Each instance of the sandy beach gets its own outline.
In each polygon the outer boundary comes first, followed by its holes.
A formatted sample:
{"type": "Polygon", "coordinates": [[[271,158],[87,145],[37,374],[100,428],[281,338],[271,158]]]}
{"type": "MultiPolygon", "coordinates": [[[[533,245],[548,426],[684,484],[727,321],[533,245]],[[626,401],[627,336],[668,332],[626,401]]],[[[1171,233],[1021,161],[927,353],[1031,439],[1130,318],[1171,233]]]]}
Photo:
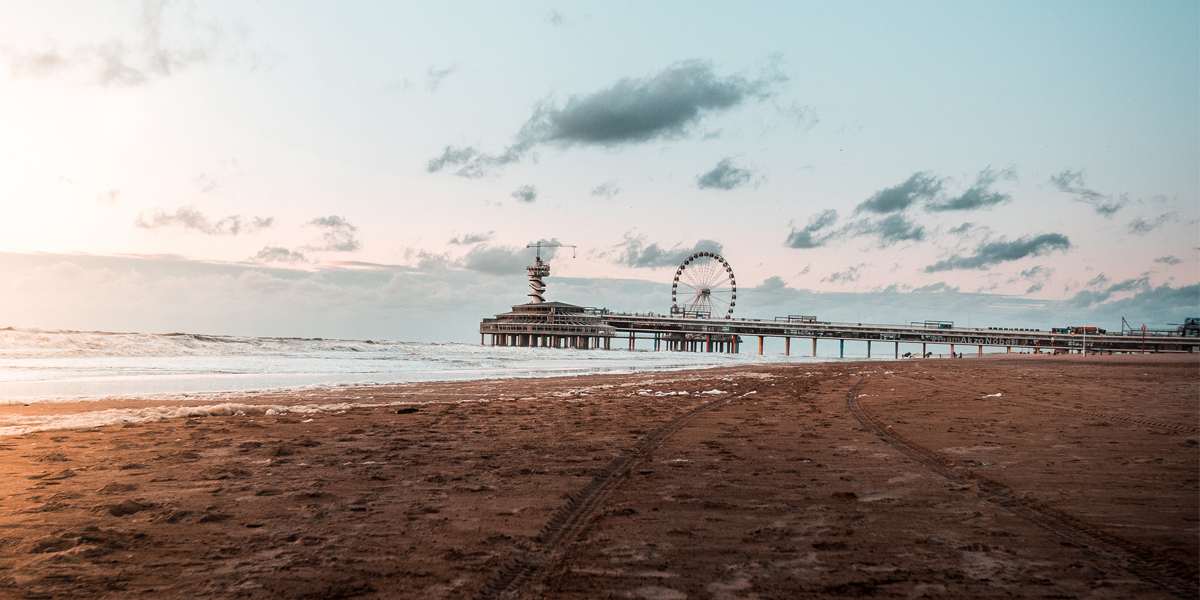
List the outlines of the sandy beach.
{"type": "Polygon", "coordinates": [[[0,596],[15,598],[749,598],[1195,598],[1200,564],[1200,376],[1194,356],[1010,356],[971,359],[770,365],[646,374],[420,384],[166,401],[139,399],[0,407],[5,417],[57,415],[83,419],[97,411],[161,409],[171,419],[0,436],[0,596]]]}

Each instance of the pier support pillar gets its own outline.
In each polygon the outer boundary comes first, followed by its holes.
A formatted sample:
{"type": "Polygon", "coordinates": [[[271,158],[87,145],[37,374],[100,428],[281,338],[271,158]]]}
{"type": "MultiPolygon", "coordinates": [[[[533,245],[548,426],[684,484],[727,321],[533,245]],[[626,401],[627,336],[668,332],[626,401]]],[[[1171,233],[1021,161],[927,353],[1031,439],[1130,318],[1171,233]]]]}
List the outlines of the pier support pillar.
{"type": "Polygon", "coordinates": [[[845,339],[840,339],[842,340],[839,340],[840,345],[839,348],[839,358],[844,358],[844,345],[845,339]]]}
{"type": "Polygon", "coordinates": [[[785,337],[785,356],[790,356],[790,337],[785,337]]]}
{"type": "Polygon", "coordinates": [[[983,345],[979,345],[978,350],[978,356],[981,357],[983,356],[983,345]]]}
{"type": "Polygon", "coordinates": [[[871,342],[869,339],[867,342],[867,359],[871,358],[871,342]]]}
{"type": "Polygon", "coordinates": [[[926,344],[924,343],[922,343],[922,358],[925,358],[926,352],[926,344]]]}
{"type": "Polygon", "coordinates": [[[758,353],[759,355],[763,355],[764,342],[764,336],[758,336],[758,353]]]}
{"type": "Polygon", "coordinates": [[[812,343],[812,357],[816,357],[817,355],[817,339],[818,338],[814,337],[812,343]]]}
{"type": "Polygon", "coordinates": [[[897,359],[899,358],[898,350],[899,346],[899,341],[895,342],[895,353],[894,358],[897,359]]]}
{"type": "Polygon", "coordinates": [[[1007,354],[1011,354],[1011,346],[1007,347],[1006,348],[1006,352],[1007,354]]]}
{"type": "Polygon", "coordinates": [[[713,353],[713,347],[711,338],[711,334],[706,334],[706,353],[713,353]]]}
{"type": "Polygon", "coordinates": [[[954,344],[950,344],[950,350],[951,358],[955,358],[956,356],[954,346],[954,344]]]}

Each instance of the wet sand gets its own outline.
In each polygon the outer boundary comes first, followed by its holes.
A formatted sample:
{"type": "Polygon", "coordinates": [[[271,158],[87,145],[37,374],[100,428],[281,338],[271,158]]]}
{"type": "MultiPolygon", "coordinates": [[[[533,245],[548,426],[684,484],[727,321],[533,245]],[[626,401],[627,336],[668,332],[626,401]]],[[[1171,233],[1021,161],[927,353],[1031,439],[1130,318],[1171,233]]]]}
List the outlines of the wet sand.
{"type": "MultiPolygon", "coordinates": [[[[360,388],[242,398],[242,405],[296,407],[297,411],[164,419],[157,422],[38,432],[0,438],[0,598],[844,598],[1195,598],[1200,567],[1200,361],[1190,356],[994,356],[980,359],[778,365],[681,372],[360,388]]],[[[3,416],[145,408],[152,400],[0,407],[3,416]]],[[[186,403],[197,408],[229,401],[197,398],[186,403]]]]}

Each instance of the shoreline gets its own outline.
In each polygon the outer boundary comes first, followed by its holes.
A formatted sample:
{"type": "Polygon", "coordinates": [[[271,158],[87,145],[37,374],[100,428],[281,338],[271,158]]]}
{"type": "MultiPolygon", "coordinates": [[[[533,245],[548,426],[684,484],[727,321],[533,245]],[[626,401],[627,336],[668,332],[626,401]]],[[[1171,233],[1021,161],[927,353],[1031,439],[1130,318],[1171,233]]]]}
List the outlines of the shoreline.
{"type": "MultiPolygon", "coordinates": [[[[705,597],[725,590],[736,595],[997,597],[1043,595],[1167,598],[1194,584],[1200,552],[1197,542],[1199,413],[1196,358],[1001,355],[976,361],[927,359],[761,364],[650,373],[427,383],[261,396],[257,405],[330,405],[327,412],[202,416],[1,437],[5,482],[0,499],[0,589],[13,597],[141,595],[147,597],[476,597],[504,587],[514,561],[531,560],[527,589],[552,598],[631,597],[705,597]],[[1088,527],[1054,530],[1067,521],[1088,527]]],[[[0,407],[0,414],[65,409],[63,404],[0,407]]]]}

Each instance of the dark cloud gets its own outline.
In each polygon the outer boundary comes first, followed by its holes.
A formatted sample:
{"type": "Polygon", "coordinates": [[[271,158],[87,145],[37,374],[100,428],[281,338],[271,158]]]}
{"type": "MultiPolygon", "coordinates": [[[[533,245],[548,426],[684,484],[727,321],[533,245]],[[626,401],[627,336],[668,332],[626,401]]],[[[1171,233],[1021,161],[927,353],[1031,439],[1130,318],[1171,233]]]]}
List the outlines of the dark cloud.
{"type": "Polygon", "coordinates": [[[450,244],[459,245],[470,245],[488,241],[492,239],[494,233],[492,230],[485,233],[477,233],[465,234],[451,238],[449,241],[450,244]]]}
{"type": "Polygon", "coordinates": [[[249,259],[252,262],[265,263],[290,263],[307,262],[303,254],[298,251],[292,251],[285,248],[266,246],[253,257],[249,259]]]}
{"type": "Polygon", "coordinates": [[[1067,301],[1079,307],[1085,308],[1108,301],[1112,295],[1129,292],[1146,291],[1151,289],[1148,277],[1144,276],[1138,278],[1128,279],[1111,285],[1104,289],[1095,291],[1089,290],[1081,291],[1067,301]]]}
{"type": "Polygon", "coordinates": [[[855,214],[866,212],[885,214],[902,211],[918,201],[932,201],[942,188],[942,180],[926,172],[919,172],[914,174],[906,181],[898,185],[878,191],[870,198],[858,205],[855,210],[855,214]]]}
{"type": "Polygon", "coordinates": [[[730,190],[745,184],[749,182],[752,176],[752,171],[734,166],[731,157],[720,160],[712,170],[697,176],[697,186],[701,189],[711,189],[730,190]]]}
{"type": "Polygon", "coordinates": [[[700,240],[691,247],[677,245],[669,249],[662,247],[657,243],[645,244],[645,235],[634,235],[630,232],[625,234],[625,241],[615,247],[620,253],[613,262],[636,268],[678,267],[686,257],[695,252],[702,251],[708,251],[720,254],[723,250],[723,246],[718,242],[711,240],[700,240]]]}
{"type": "Polygon", "coordinates": [[[548,11],[545,18],[545,22],[557,27],[566,27],[566,20],[564,15],[558,10],[553,9],[548,11]]]}
{"type": "Polygon", "coordinates": [[[865,219],[860,220],[847,226],[846,231],[855,236],[878,235],[880,247],[888,247],[902,241],[921,241],[925,239],[925,228],[900,214],[894,214],[877,221],[865,219]]]}
{"type": "Polygon", "coordinates": [[[990,188],[1000,179],[1015,180],[1016,176],[1015,169],[1011,167],[998,171],[988,167],[978,174],[974,185],[960,196],[938,200],[928,200],[925,206],[926,210],[938,212],[957,210],[973,210],[987,208],[1011,201],[1011,195],[994,191],[990,188]]]}
{"type": "Polygon", "coordinates": [[[1124,194],[1117,200],[1111,195],[1107,195],[1086,187],[1084,173],[1080,171],[1074,171],[1067,169],[1058,174],[1050,176],[1050,181],[1059,191],[1073,195],[1076,201],[1092,205],[1096,213],[1107,218],[1114,214],[1130,202],[1124,194]]]}
{"type": "Polygon", "coordinates": [[[601,196],[607,199],[610,199],[621,191],[616,181],[609,181],[596,186],[591,192],[591,196],[601,196]]]}
{"type": "Polygon", "coordinates": [[[274,217],[254,217],[246,218],[239,215],[231,215],[212,222],[206,216],[193,206],[177,208],[172,214],[159,209],[139,214],[134,223],[138,228],[153,229],[164,227],[178,227],[211,235],[237,235],[243,233],[251,233],[270,227],[274,224],[274,217]]]}
{"type": "Polygon", "coordinates": [[[1024,237],[1011,241],[1001,240],[993,242],[983,242],[973,255],[964,257],[954,256],[924,268],[926,272],[934,272],[963,269],[986,269],[992,265],[1020,259],[1031,256],[1039,256],[1057,250],[1066,250],[1071,247],[1067,236],[1055,233],[1051,233],[1030,237],[1024,237]]]}
{"type": "Polygon", "coordinates": [[[1174,212],[1169,212],[1161,215],[1151,221],[1147,221],[1141,217],[1136,218],[1128,224],[1127,229],[1131,234],[1142,235],[1148,233],[1169,222],[1179,222],[1178,214],[1174,212]]]}
{"type": "Polygon", "coordinates": [[[430,66],[427,71],[425,79],[425,86],[428,92],[435,92],[446,78],[458,70],[457,64],[440,69],[430,66]]]}
{"type": "Polygon", "coordinates": [[[134,23],[133,34],[127,37],[117,37],[64,49],[52,44],[39,50],[21,50],[0,46],[0,54],[7,58],[10,71],[14,77],[42,78],[72,71],[86,73],[89,78],[104,86],[133,86],[145,84],[221,58],[230,59],[237,57],[238,40],[224,27],[211,21],[202,24],[196,17],[192,3],[181,3],[177,10],[167,0],[146,0],[141,3],[141,11],[134,23]]]}
{"type": "Polygon", "coordinates": [[[687,136],[706,115],[728,110],[750,99],[764,99],[770,96],[772,86],[785,78],[772,72],[753,80],[741,75],[717,76],[709,62],[692,60],[673,64],[657,74],[643,78],[624,78],[608,88],[589,94],[571,96],[561,106],[550,100],[540,103],[515,137],[512,144],[499,154],[486,154],[473,147],[446,146],[441,155],[430,160],[427,166],[429,173],[452,168],[457,176],[481,177],[493,169],[518,161],[536,146],[547,144],[565,148],[577,145],[611,147],[687,136]]]}
{"type": "Polygon", "coordinates": [[[867,265],[863,263],[856,266],[849,267],[843,271],[833,273],[822,279],[823,282],[836,283],[846,283],[858,280],[861,276],[860,270],[867,265]]]}
{"type": "Polygon", "coordinates": [[[332,215],[328,217],[319,217],[309,221],[306,225],[321,227],[326,229],[322,237],[322,244],[315,246],[307,246],[308,250],[319,251],[354,251],[360,249],[361,245],[356,237],[357,227],[351,224],[340,216],[332,215]]]}
{"type": "MultiPolygon", "coordinates": [[[[1020,277],[1033,283],[1027,288],[1025,293],[1029,294],[1038,292],[1043,290],[1054,270],[1040,265],[1037,265],[1029,269],[1020,272],[1020,277]]],[[[1015,277],[1010,283],[1016,281],[1015,277]]]]}
{"type": "Polygon", "coordinates": [[[833,236],[833,232],[829,232],[823,235],[819,234],[823,230],[829,228],[836,222],[838,215],[835,210],[827,209],[816,215],[810,217],[808,224],[803,229],[797,229],[793,227],[785,242],[786,246],[798,249],[805,249],[818,247],[823,245],[833,236]]]}
{"type": "Polygon", "coordinates": [[[948,233],[961,235],[967,233],[975,225],[970,222],[965,222],[958,226],[950,229],[948,233]]]}
{"type": "Polygon", "coordinates": [[[1156,258],[1154,261],[1156,263],[1165,264],[1169,266],[1172,266],[1180,264],[1184,261],[1172,255],[1168,255],[1168,256],[1156,258]]]}
{"type": "Polygon", "coordinates": [[[532,185],[523,185],[509,195],[523,202],[532,203],[537,199],[538,195],[536,188],[532,185]]]}

